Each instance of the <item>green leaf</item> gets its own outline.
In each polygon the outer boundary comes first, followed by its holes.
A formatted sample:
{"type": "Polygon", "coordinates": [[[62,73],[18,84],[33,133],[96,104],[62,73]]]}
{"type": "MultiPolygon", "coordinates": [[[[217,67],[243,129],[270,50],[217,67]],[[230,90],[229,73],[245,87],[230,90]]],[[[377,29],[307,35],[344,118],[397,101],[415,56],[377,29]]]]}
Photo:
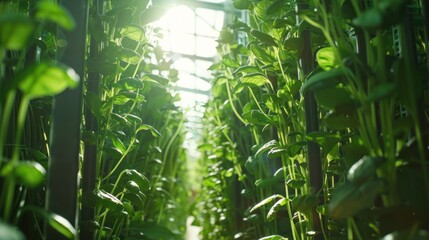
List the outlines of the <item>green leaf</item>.
{"type": "Polygon", "coordinates": [[[148,179],[142,174],[136,170],[134,169],[126,169],[125,172],[126,175],[133,181],[138,185],[141,191],[146,191],[150,190],[150,183],[148,179]]]}
{"type": "Polygon", "coordinates": [[[145,124],[143,124],[136,130],[136,134],[137,133],[143,130],[149,130],[152,134],[154,137],[158,137],[163,135],[157,130],[153,127],[149,125],[145,124]]]}
{"type": "Polygon", "coordinates": [[[290,179],[286,181],[287,186],[288,186],[295,189],[298,189],[304,186],[306,182],[304,179],[290,179]]]}
{"type": "Polygon", "coordinates": [[[281,208],[283,206],[287,203],[287,199],[285,198],[283,198],[279,200],[272,206],[267,214],[267,219],[268,221],[272,221],[277,213],[281,208]]]}
{"type": "Polygon", "coordinates": [[[29,187],[30,188],[34,188],[39,186],[43,183],[45,179],[46,171],[41,164],[38,163],[33,161],[19,161],[14,167],[14,175],[17,181],[25,186],[29,187]]]}
{"type": "Polygon", "coordinates": [[[333,115],[334,116],[328,116],[323,119],[323,120],[325,124],[329,129],[336,130],[343,130],[349,128],[354,128],[358,126],[358,122],[357,120],[354,116],[338,115],[337,116],[333,115]]]}
{"type": "Polygon", "coordinates": [[[252,29],[254,30],[251,30],[250,34],[261,42],[270,46],[275,46],[277,45],[273,37],[268,34],[258,30],[252,29]]]}
{"type": "Polygon", "coordinates": [[[114,86],[122,89],[131,90],[138,90],[143,88],[144,86],[142,80],[134,78],[125,78],[121,79],[117,82],[116,82],[114,86]]]}
{"type": "Polygon", "coordinates": [[[387,98],[393,95],[397,87],[396,84],[390,83],[385,83],[378,85],[371,90],[368,94],[367,100],[370,102],[376,102],[387,98]]]}
{"type": "Polygon", "coordinates": [[[263,49],[255,44],[252,44],[250,47],[251,52],[255,55],[257,59],[264,63],[268,64],[272,64],[272,63],[276,62],[276,59],[268,53],[263,49]]]}
{"type": "Polygon", "coordinates": [[[97,206],[104,207],[112,211],[122,211],[123,209],[123,203],[117,198],[113,195],[103,190],[99,189],[95,189],[94,192],[96,198],[97,206]]]}
{"type": "Polygon", "coordinates": [[[273,195],[264,199],[257,204],[255,206],[251,208],[250,212],[252,212],[265,205],[271,202],[275,199],[279,198],[284,199],[284,197],[278,194],[274,194],[276,195],[273,195]]]}
{"type": "Polygon", "coordinates": [[[304,48],[304,44],[302,40],[299,38],[288,38],[284,41],[283,45],[285,50],[288,51],[294,51],[298,53],[299,56],[302,52],[304,48]]]}
{"type": "Polygon", "coordinates": [[[360,185],[352,184],[354,183],[347,182],[340,186],[335,192],[328,206],[328,211],[333,219],[343,219],[352,216],[362,210],[372,205],[377,194],[380,192],[383,185],[382,181],[377,179],[373,179],[364,183],[360,185]]]}
{"type": "Polygon", "coordinates": [[[384,159],[380,157],[376,157],[364,156],[358,161],[354,164],[350,168],[347,175],[347,180],[351,182],[356,184],[360,184],[375,176],[376,171],[377,167],[381,165],[384,161],[384,159]]]}
{"type": "Polygon", "coordinates": [[[233,73],[233,75],[236,75],[240,73],[244,74],[255,73],[262,71],[258,68],[258,67],[250,65],[244,65],[246,66],[241,66],[236,69],[233,73]]]}
{"type": "Polygon", "coordinates": [[[259,73],[252,73],[242,76],[240,79],[242,83],[243,83],[255,85],[260,87],[268,83],[270,83],[269,79],[263,74],[259,73]]]}
{"type": "Polygon", "coordinates": [[[63,217],[57,214],[50,212],[47,211],[41,208],[33,206],[28,206],[24,207],[23,211],[27,210],[32,212],[43,219],[46,222],[54,229],[69,239],[77,239],[77,231],[69,221],[63,217]]]}
{"type": "Polygon", "coordinates": [[[119,53],[119,59],[123,61],[130,64],[135,64],[139,63],[141,58],[140,54],[135,51],[131,49],[129,49],[123,48],[119,53]]]}
{"type": "Polygon", "coordinates": [[[16,226],[14,226],[7,224],[3,222],[0,222],[0,239],[5,240],[25,240],[25,236],[21,233],[16,226]]]}
{"type": "Polygon", "coordinates": [[[264,152],[265,152],[275,147],[279,146],[278,142],[276,141],[278,140],[271,140],[260,147],[255,154],[255,156],[257,156],[264,152]]]}
{"type": "Polygon", "coordinates": [[[315,98],[318,104],[332,110],[334,110],[338,113],[344,112],[349,113],[353,112],[357,105],[353,99],[349,91],[343,87],[339,86],[330,87],[321,89],[314,92],[315,98]]]}
{"type": "Polygon", "coordinates": [[[319,202],[318,198],[314,195],[298,195],[300,196],[296,196],[292,201],[292,205],[295,210],[308,214],[309,213],[317,206],[319,202]]]}
{"type": "Polygon", "coordinates": [[[224,55],[221,61],[225,66],[232,68],[236,68],[240,67],[240,65],[236,60],[232,59],[229,55],[225,55],[225,57],[224,55]]]}
{"type": "Polygon", "coordinates": [[[36,6],[35,16],[34,14],[35,19],[43,21],[49,21],[53,22],[57,24],[61,27],[69,31],[73,30],[74,29],[76,24],[71,14],[66,9],[59,5],[55,2],[51,1],[38,1],[38,2],[36,6]]]}
{"type": "Polygon", "coordinates": [[[337,59],[335,55],[335,52],[333,47],[327,47],[320,49],[316,54],[316,59],[318,63],[318,64],[323,70],[328,71],[339,67],[341,63],[341,59],[337,59]]]}
{"type": "Polygon", "coordinates": [[[131,232],[144,233],[144,235],[145,239],[152,240],[175,240],[182,239],[181,237],[175,234],[169,229],[163,226],[160,226],[155,223],[151,222],[147,222],[143,223],[135,221],[133,221],[130,225],[129,229],[131,232]]]}
{"type": "Polygon", "coordinates": [[[272,159],[279,157],[283,155],[288,155],[288,148],[286,147],[274,147],[268,151],[268,157],[272,159]]]}
{"type": "Polygon", "coordinates": [[[353,19],[352,23],[356,26],[370,31],[374,31],[381,28],[383,24],[383,18],[381,10],[375,7],[368,9],[361,14],[357,17],[353,19]]]}
{"type": "Polygon", "coordinates": [[[152,80],[153,80],[159,83],[164,86],[166,86],[169,82],[170,81],[166,78],[159,75],[152,74],[148,73],[145,73],[142,79],[143,81],[152,80]]]}
{"type": "Polygon", "coordinates": [[[73,69],[63,66],[50,63],[38,63],[40,64],[35,64],[24,70],[23,73],[18,76],[15,82],[23,93],[29,98],[34,98],[53,95],[57,94],[61,92],[68,87],[73,88],[78,85],[79,77],[73,69]]]}
{"type": "Polygon", "coordinates": [[[344,75],[342,69],[338,68],[337,69],[333,69],[329,71],[315,71],[310,74],[302,85],[301,90],[302,94],[304,94],[308,91],[315,91],[313,90],[329,87],[335,85],[339,82],[339,78],[344,75]]]}
{"type": "Polygon", "coordinates": [[[4,48],[10,50],[19,50],[23,49],[31,38],[35,30],[35,26],[31,19],[25,16],[17,15],[4,15],[0,17],[0,48],[4,48]]]}
{"type": "Polygon", "coordinates": [[[288,238],[283,237],[279,235],[269,235],[271,236],[268,236],[264,237],[258,239],[260,240],[288,240],[288,238]]]}
{"type": "Polygon", "coordinates": [[[145,32],[143,28],[137,25],[130,25],[123,27],[120,32],[121,36],[130,38],[131,39],[135,41],[141,41],[145,39],[145,32]]]}

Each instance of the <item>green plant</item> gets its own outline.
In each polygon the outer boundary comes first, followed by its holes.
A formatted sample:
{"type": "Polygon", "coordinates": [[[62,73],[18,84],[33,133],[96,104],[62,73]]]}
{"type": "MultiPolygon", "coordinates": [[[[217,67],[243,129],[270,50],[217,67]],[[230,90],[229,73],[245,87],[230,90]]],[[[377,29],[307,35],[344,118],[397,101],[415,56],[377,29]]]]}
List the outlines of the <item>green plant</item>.
{"type": "MultiPolygon", "coordinates": [[[[234,7],[248,11],[250,17],[248,23],[236,21],[221,32],[219,50],[222,59],[211,68],[215,73],[211,100],[205,117],[212,130],[207,131],[201,150],[205,152],[202,163],[210,165],[202,189],[225,197],[217,209],[235,209],[245,214],[234,221],[233,227],[228,227],[221,218],[222,212],[202,212],[203,237],[209,239],[239,237],[246,239],[281,239],[285,237],[293,239],[375,239],[396,231],[409,237],[416,236],[418,228],[427,229],[423,205],[427,200],[427,163],[424,149],[427,144],[424,136],[426,123],[424,101],[427,68],[424,43],[420,41],[421,25],[417,25],[413,32],[411,23],[413,15],[403,13],[420,7],[419,2],[409,1],[374,1],[373,5],[356,1],[261,1],[234,1],[234,7]],[[309,167],[312,163],[308,159],[310,148],[320,149],[322,182],[318,182],[323,188],[315,188],[309,167]],[[306,101],[313,94],[320,108],[314,120],[310,119],[306,101]],[[243,197],[250,200],[243,205],[237,204],[234,193],[242,189],[243,197]],[[246,45],[233,41],[240,31],[247,36],[246,45]],[[241,221],[252,219],[252,228],[241,227],[241,221]],[[406,189],[405,185],[414,185],[422,194],[406,189]],[[408,216],[408,223],[395,222],[400,216],[408,216]],[[310,125],[321,125],[318,131],[308,131],[310,125]],[[230,178],[239,183],[232,186],[230,178]]],[[[203,205],[217,203],[209,197],[201,199],[203,205]]],[[[234,220],[235,214],[223,216],[234,220]]]]}
{"type": "MultiPolygon", "coordinates": [[[[40,186],[44,183],[46,171],[40,162],[46,158],[44,153],[30,145],[25,145],[35,137],[38,142],[37,136],[33,136],[24,130],[31,124],[36,125],[34,121],[38,120],[36,115],[28,115],[28,109],[34,114],[33,107],[40,106],[35,100],[60,93],[66,88],[76,86],[79,79],[73,70],[51,59],[35,58],[36,63],[31,63],[31,57],[35,50],[38,38],[41,45],[46,38],[44,34],[50,34],[49,24],[58,25],[66,30],[70,30],[74,27],[73,20],[65,9],[52,2],[42,1],[38,3],[11,2],[7,1],[1,4],[0,31],[1,36],[0,45],[0,78],[1,88],[0,109],[1,113],[0,122],[0,158],[0,175],[2,179],[2,192],[0,198],[0,208],[3,232],[11,236],[5,238],[23,239],[23,235],[7,224],[18,225],[27,212],[41,220],[45,221],[68,238],[72,239],[76,238],[76,231],[68,221],[59,215],[47,211],[32,199],[33,194],[40,192],[40,186]],[[32,10],[31,16],[26,12],[26,8],[31,6],[32,10]],[[26,124],[27,117],[33,121],[26,124]]],[[[33,131],[36,135],[40,133],[33,131]]]]}

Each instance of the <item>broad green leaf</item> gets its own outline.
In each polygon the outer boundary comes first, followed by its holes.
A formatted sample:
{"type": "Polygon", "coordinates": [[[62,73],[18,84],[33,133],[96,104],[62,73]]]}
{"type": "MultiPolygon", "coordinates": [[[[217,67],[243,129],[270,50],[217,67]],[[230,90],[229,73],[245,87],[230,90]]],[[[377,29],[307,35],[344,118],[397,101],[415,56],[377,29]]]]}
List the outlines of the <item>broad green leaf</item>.
{"type": "Polygon", "coordinates": [[[233,73],[233,75],[236,75],[240,73],[244,74],[255,73],[262,71],[258,68],[258,67],[250,65],[244,65],[246,66],[241,66],[236,69],[233,73]]]}
{"type": "Polygon", "coordinates": [[[87,66],[88,72],[91,72],[106,75],[116,75],[126,70],[122,67],[116,62],[101,58],[89,58],[87,61],[87,66]]]}
{"type": "Polygon", "coordinates": [[[263,49],[255,44],[252,44],[250,47],[251,52],[255,55],[257,59],[264,63],[268,64],[272,64],[272,63],[276,62],[276,59],[268,53],[263,49]]]}
{"type": "Polygon", "coordinates": [[[258,239],[260,240],[288,240],[288,238],[283,237],[279,235],[269,235],[271,236],[268,236],[264,237],[258,239]]]}
{"type": "Polygon", "coordinates": [[[166,227],[155,224],[157,223],[149,222],[134,221],[130,224],[129,229],[129,231],[132,232],[140,233],[140,232],[144,233],[145,238],[149,240],[173,240],[184,239],[179,236],[175,234],[169,229],[166,227]]]}
{"type": "Polygon", "coordinates": [[[339,68],[335,69],[333,69],[329,71],[315,71],[310,74],[302,85],[301,90],[302,94],[304,94],[308,91],[313,91],[317,89],[321,89],[323,88],[330,87],[338,83],[341,76],[343,76],[343,71],[339,68]]]}
{"type": "Polygon", "coordinates": [[[152,134],[154,137],[158,137],[163,135],[157,130],[153,127],[149,125],[145,124],[143,124],[136,130],[136,134],[137,133],[143,130],[149,130],[152,134]]]}
{"type": "Polygon", "coordinates": [[[145,73],[142,79],[143,81],[152,80],[153,80],[159,83],[164,86],[166,86],[169,82],[170,81],[166,78],[159,75],[152,74],[148,73],[145,73]]]}
{"type": "Polygon", "coordinates": [[[38,63],[40,64],[35,64],[24,70],[22,74],[17,77],[15,84],[18,84],[19,89],[29,98],[34,98],[54,95],[59,93],[68,88],[73,88],[78,85],[79,77],[73,69],[63,66],[50,63],[38,63]]]}
{"type": "Polygon", "coordinates": [[[288,151],[288,155],[291,157],[293,157],[297,155],[303,148],[305,146],[308,144],[306,141],[301,141],[294,143],[287,146],[288,151]]]}
{"type": "Polygon", "coordinates": [[[279,198],[284,199],[284,197],[278,194],[274,194],[276,195],[273,195],[264,199],[257,204],[255,206],[251,208],[250,212],[252,212],[265,205],[271,202],[275,199],[279,198]]]}
{"type": "Polygon", "coordinates": [[[383,23],[383,18],[381,10],[375,7],[368,9],[361,14],[357,17],[353,19],[352,23],[356,26],[370,31],[374,31],[382,27],[383,23]]]}
{"type": "Polygon", "coordinates": [[[133,181],[138,185],[141,191],[145,191],[150,190],[150,183],[148,179],[142,174],[136,170],[134,169],[126,169],[125,172],[126,175],[133,181]]]}
{"type": "Polygon", "coordinates": [[[338,133],[333,133],[321,131],[314,131],[316,132],[311,132],[307,134],[307,140],[310,141],[315,142],[321,145],[324,151],[329,152],[341,139],[338,133]]]}
{"type": "Polygon", "coordinates": [[[267,178],[265,179],[257,179],[255,182],[255,184],[256,188],[265,189],[271,189],[277,185],[278,183],[278,179],[276,178],[267,178]]]}
{"type": "Polygon", "coordinates": [[[120,32],[120,33],[123,37],[127,37],[135,41],[141,41],[145,39],[145,32],[143,28],[139,26],[135,25],[129,25],[124,27],[123,27],[120,32]]]}
{"type": "Polygon", "coordinates": [[[334,110],[338,113],[345,112],[343,111],[353,113],[357,105],[353,99],[349,91],[343,87],[335,86],[336,87],[331,87],[320,89],[314,92],[315,98],[318,104],[332,110],[334,110]]]}
{"type": "Polygon", "coordinates": [[[298,195],[300,196],[296,196],[292,201],[292,205],[295,210],[308,214],[309,213],[317,206],[319,202],[318,198],[314,195],[298,195]]]}
{"type": "Polygon", "coordinates": [[[268,151],[268,157],[272,159],[279,157],[283,155],[288,155],[288,148],[286,147],[274,147],[268,151]]]}
{"type": "Polygon", "coordinates": [[[100,189],[97,189],[93,191],[97,200],[97,206],[104,207],[112,211],[122,211],[123,209],[123,203],[117,198],[113,195],[105,191],[100,189]]]}
{"type": "Polygon", "coordinates": [[[377,179],[373,179],[368,181],[367,181],[360,185],[352,184],[354,183],[347,182],[342,185],[335,191],[331,200],[328,206],[328,211],[333,219],[343,219],[352,216],[362,210],[372,205],[377,194],[380,192],[383,185],[382,181],[377,179]]]}
{"type": "Polygon", "coordinates": [[[381,165],[384,161],[384,159],[380,157],[375,157],[365,156],[362,158],[354,164],[350,168],[347,175],[347,180],[351,182],[356,184],[360,184],[375,176],[376,171],[377,167],[381,165]]]}
{"type": "Polygon", "coordinates": [[[333,115],[334,116],[328,116],[323,119],[323,120],[325,124],[329,129],[336,130],[343,130],[349,128],[354,128],[358,126],[358,122],[357,120],[354,116],[338,115],[337,116],[333,115]]]}
{"type": "Polygon", "coordinates": [[[255,30],[251,30],[250,34],[261,42],[267,45],[271,46],[275,46],[277,45],[273,37],[266,33],[258,30],[253,29],[255,30]]]}
{"type": "MultiPolygon", "coordinates": [[[[131,193],[132,192],[128,192],[124,194],[124,198],[122,199],[125,199],[131,202],[131,203],[136,209],[137,210],[142,210],[143,208],[143,201],[139,194],[131,193]]],[[[125,202],[124,204],[124,209],[125,207],[125,202]]]]}
{"type": "Polygon", "coordinates": [[[265,152],[275,147],[279,146],[278,142],[276,141],[278,140],[271,140],[260,147],[255,154],[255,156],[257,156],[264,152],[265,152]]]}
{"type": "Polygon", "coordinates": [[[34,14],[35,19],[43,21],[49,21],[53,22],[57,24],[61,27],[69,31],[73,30],[74,29],[76,24],[71,14],[66,9],[59,5],[55,2],[51,1],[38,1],[38,2],[36,6],[35,16],[34,14]]]}
{"type": "Polygon", "coordinates": [[[124,78],[115,83],[115,87],[128,90],[138,90],[143,88],[144,86],[142,80],[134,78],[124,78]]]}
{"type": "Polygon", "coordinates": [[[19,161],[14,167],[14,175],[17,181],[27,187],[32,188],[39,186],[43,183],[45,179],[46,171],[43,167],[43,166],[36,162],[32,161],[19,161]]]}
{"type": "Polygon", "coordinates": [[[285,198],[283,198],[279,200],[272,206],[267,214],[267,217],[266,217],[268,221],[272,221],[277,213],[281,208],[282,206],[286,205],[287,201],[287,199],[285,198]]]}
{"type": "Polygon", "coordinates": [[[35,26],[31,19],[25,16],[17,15],[8,15],[4,14],[6,15],[0,16],[0,49],[16,50],[20,50],[24,48],[32,36],[35,30],[35,26]]]}
{"type": "Polygon", "coordinates": [[[302,40],[298,38],[288,38],[284,41],[283,45],[285,50],[288,51],[296,51],[298,54],[299,55],[301,54],[304,48],[304,44],[302,40]]]}
{"type": "Polygon", "coordinates": [[[316,53],[316,59],[318,63],[318,64],[323,70],[328,71],[339,67],[341,63],[341,59],[338,59],[335,55],[335,53],[334,48],[330,47],[326,47],[321,49],[316,53]]]}
{"type": "Polygon", "coordinates": [[[44,209],[38,207],[30,206],[26,206],[23,211],[26,210],[26,211],[30,211],[34,213],[38,216],[40,217],[54,229],[69,239],[77,239],[77,231],[69,221],[63,217],[57,214],[50,212],[49,212],[44,209]]]}
{"type": "Polygon", "coordinates": [[[292,187],[290,188],[298,189],[304,186],[306,182],[304,179],[290,179],[286,181],[287,186],[292,187]]]}
{"type": "Polygon", "coordinates": [[[5,240],[25,240],[25,237],[17,227],[15,226],[10,225],[3,222],[0,222],[0,239],[5,240]]]}
{"type": "Polygon", "coordinates": [[[129,121],[128,123],[128,120],[124,117],[119,114],[112,112],[111,115],[112,119],[114,120],[122,126],[129,126],[131,125],[129,121]]]}
{"type": "Polygon", "coordinates": [[[396,84],[390,83],[386,83],[378,85],[376,87],[371,90],[368,94],[367,100],[370,102],[376,102],[387,98],[393,95],[395,91],[397,88],[396,84]]]}
{"type": "Polygon", "coordinates": [[[258,73],[252,73],[242,76],[240,79],[242,83],[243,83],[255,85],[259,87],[271,82],[269,80],[264,74],[258,73]]]}
{"type": "Polygon", "coordinates": [[[135,64],[139,63],[141,58],[140,54],[133,50],[124,48],[119,52],[119,59],[123,61],[130,64],[135,64]]]}
{"type": "Polygon", "coordinates": [[[225,55],[222,59],[221,62],[226,66],[232,68],[236,68],[240,67],[240,65],[236,60],[231,58],[229,55],[225,55]]]}

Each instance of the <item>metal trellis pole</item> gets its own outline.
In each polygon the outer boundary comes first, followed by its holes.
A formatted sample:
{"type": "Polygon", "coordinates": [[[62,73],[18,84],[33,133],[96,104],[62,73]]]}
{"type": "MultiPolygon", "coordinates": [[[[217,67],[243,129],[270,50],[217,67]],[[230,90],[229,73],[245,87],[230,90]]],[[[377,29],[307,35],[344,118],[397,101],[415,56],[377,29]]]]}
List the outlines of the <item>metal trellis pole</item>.
{"type": "MultiPolygon", "coordinates": [[[[312,194],[318,194],[322,189],[322,169],[320,147],[317,143],[309,142],[307,146],[308,150],[307,157],[309,165],[310,185],[312,194]]],[[[308,133],[320,130],[319,129],[319,119],[317,105],[312,92],[308,91],[304,96],[304,104],[306,127],[306,132],[308,133]]],[[[300,34],[301,41],[304,43],[304,49],[300,58],[300,63],[303,76],[299,76],[302,80],[305,75],[309,74],[314,68],[311,43],[311,35],[309,30],[303,30],[300,34]]],[[[314,239],[319,240],[323,239],[323,235],[321,233],[321,225],[318,214],[314,208],[312,216],[313,229],[316,233],[314,239]]],[[[302,4],[298,3],[297,8],[298,12],[308,8],[308,4],[302,4]]]]}
{"type": "MultiPolygon", "coordinates": [[[[80,128],[82,112],[82,81],[84,78],[84,61],[86,42],[87,21],[88,11],[88,0],[64,0],[60,2],[71,14],[76,22],[76,26],[74,30],[69,32],[64,32],[67,42],[63,55],[58,60],[73,68],[80,77],[81,81],[78,88],[71,90],[67,90],[55,97],[53,107],[53,116],[51,132],[51,156],[48,167],[49,173],[48,175],[46,208],[50,211],[60,215],[65,218],[75,227],[77,226],[77,204],[78,180],[79,158],[80,134],[80,128]]],[[[46,226],[46,239],[51,240],[68,239],[49,226],[46,226]]]]}

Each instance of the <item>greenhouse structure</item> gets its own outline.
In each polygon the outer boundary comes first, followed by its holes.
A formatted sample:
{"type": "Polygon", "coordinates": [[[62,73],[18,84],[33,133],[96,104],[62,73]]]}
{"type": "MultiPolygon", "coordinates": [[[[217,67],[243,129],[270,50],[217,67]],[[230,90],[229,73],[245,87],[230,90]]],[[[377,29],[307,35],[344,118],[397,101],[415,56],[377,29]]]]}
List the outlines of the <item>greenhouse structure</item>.
{"type": "Polygon", "coordinates": [[[0,0],[0,240],[331,240],[429,240],[429,1],[425,0],[0,0]]]}

